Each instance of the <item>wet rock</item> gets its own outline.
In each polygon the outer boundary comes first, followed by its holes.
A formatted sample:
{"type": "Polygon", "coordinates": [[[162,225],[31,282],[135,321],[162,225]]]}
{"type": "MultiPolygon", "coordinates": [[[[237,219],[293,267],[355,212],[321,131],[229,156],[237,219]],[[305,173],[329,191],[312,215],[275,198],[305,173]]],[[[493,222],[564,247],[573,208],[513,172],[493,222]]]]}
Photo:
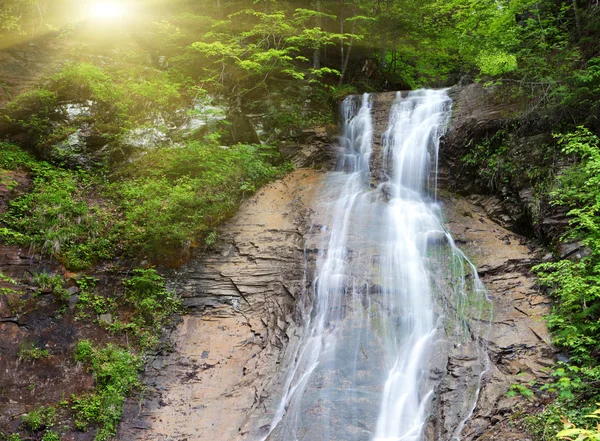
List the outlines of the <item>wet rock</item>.
{"type": "Polygon", "coordinates": [[[568,243],[561,243],[559,246],[559,255],[560,259],[566,259],[574,261],[578,261],[585,257],[589,256],[591,254],[591,250],[583,245],[579,242],[572,242],[568,243]]]}
{"type": "Polygon", "coordinates": [[[98,320],[107,324],[112,324],[113,320],[112,314],[108,313],[103,313],[105,314],[101,314],[98,316],[98,320]]]}
{"type": "Polygon", "coordinates": [[[92,106],[94,105],[94,101],[89,100],[84,103],[68,103],[61,106],[66,115],[68,120],[71,122],[77,121],[78,118],[85,117],[90,117],[92,114],[92,106]]]}
{"type": "Polygon", "coordinates": [[[427,233],[427,242],[428,246],[442,246],[447,244],[448,243],[448,239],[445,232],[443,231],[431,231],[427,233]]]}
{"type": "Polygon", "coordinates": [[[148,392],[141,405],[134,399],[128,401],[119,437],[127,440],[210,439],[228,441],[245,432],[258,433],[266,425],[279,400],[285,375],[284,350],[298,337],[296,305],[304,288],[305,248],[305,234],[309,227],[311,202],[322,176],[318,171],[299,169],[284,179],[265,186],[243,204],[241,209],[219,232],[219,240],[213,252],[202,254],[181,267],[167,274],[168,286],[181,295],[188,310],[172,336],[175,351],[170,355],[158,355],[151,360],[144,379],[148,392]],[[138,430],[140,423],[149,429],[138,430]]]}
{"type": "Polygon", "coordinates": [[[188,118],[180,128],[180,129],[184,134],[188,134],[192,132],[213,124],[226,118],[227,107],[223,106],[208,105],[201,102],[196,102],[193,107],[192,115],[188,118]]]}
{"type": "Polygon", "coordinates": [[[134,128],[124,135],[123,143],[129,146],[140,149],[152,149],[167,145],[171,140],[169,136],[166,132],[155,127],[145,127],[141,128],[134,128]]]}
{"type": "MultiPolygon", "coordinates": [[[[526,440],[525,435],[504,423],[507,415],[511,412],[517,399],[506,398],[506,393],[512,384],[525,384],[533,378],[546,378],[545,369],[554,362],[556,352],[551,343],[552,339],[542,318],[550,311],[550,300],[540,293],[530,267],[541,260],[542,252],[529,244],[525,239],[513,234],[490,220],[482,207],[458,196],[453,196],[445,199],[445,212],[448,218],[448,227],[454,237],[459,236],[463,238],[461,248],[477,266],[495,307],[486,338],[489,363],[474,413],[475,417],[464,425],[461,439],[467,441],[478,439],[501,440],[526,440]],[[472,212],[472,217],[464,214],[472,212]]],[[[451,409],[454,404],[450,395],[442,393],[439,400],[451,409]]]]}
{"type": "Polygon", "coordinates": [[[67,302],[67,303],[69,310],[73,311],[75,308],[79,300],[79,296],[77,295],[72,295],[68,297],[67,302]]]}
{"type": "Polygon", "coordinates": [[[332,127],[322,127],[309,130],[305,130],[299,135],[283,141],[279,143],[278,147],[279,151],[285,160],[290,162],[297,168],[321,166],[331,166],[335,159],[337,134],[335,134],[336,128],[332,127]]]}
{"type": "Polygon", "coordinates": [[[76,131],[72,133],[64,140],[56,144],[50,149],[38,152],[39,156],[43,158],[59,161],[73,167],[79,167],[88,168],[104,160],[106,141],[89,123],[79,123],[76,131]]]}

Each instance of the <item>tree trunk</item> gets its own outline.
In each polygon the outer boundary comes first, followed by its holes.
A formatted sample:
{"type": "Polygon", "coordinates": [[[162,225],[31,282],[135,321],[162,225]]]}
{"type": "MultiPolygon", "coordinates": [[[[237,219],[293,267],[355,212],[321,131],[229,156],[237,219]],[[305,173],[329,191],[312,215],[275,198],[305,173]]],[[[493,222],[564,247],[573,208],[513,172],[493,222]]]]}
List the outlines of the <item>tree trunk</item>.
{"type": "MultiPolygon", "coordinates": [[[[340,0],[339,18],[340,22],[340,35],[344,36],[344,19],[343,14],[344,4],[344,0],[340,0]]],[[[342,73],[340,79],[340,85],[343,75],[343,68],[345,51],[344,50],[344,39],[342,39],[340,43],[341,59],[341,71],[342,73]]]]}
{"type": "MultiPolygon", "coordinates": [[[[351,36],[349,46],[344,58],[344,53],[343,48],[344,44],[342,41],[342,61],[343,63],[338,84],[340,86],[342,85],[345,73],[349,64],[349,60],[353,42],[353,38],[351,36]]],[[[356,16],[358,12],[358,1],[360,0],[355,0],[354,7],[353,15],[356,16]]],[[[355,35],[356,29],[356,20],[352,20],[352,27],[351,34],[355,35]]]]}
{"type": "MultiPolygon", "coordinates": [[[[313,69],[320,69],[321,65],[320,54],[320,45],[319,42],[314,50],[313,57],[313,69]]],[[[322,20],[319,14],[315,19],[315,26],[322,30],[322,20]]],[[[320,13],[321,11],[321,0],[315,0],[315,10],[320,13]]]]}
{"type": "Polygon", "coordinates": [[[385,70],[386,66],[387,43],[387,32],[384,30],[382,30],[382,38],[380,60],[381,67],[385,70]]]}
{"type": "Polygon", "coordinates": [[[578,8],[577,4],[577,0],[572,0],[572,3],[574,12],[576,28],[576,32],[577,36],[581,36],[581,26],[580,21],[578,8]]]}
{"type": "Polygon", "coordinates": [[[382,23],[381,29],[382,33],[381,38],[381,51],[380,60],[381,67],[384,71],[386,67],[387,49],[387,39],[388,35],[387,28],[387,20],[389,16],[390,8],[390,0],[386,0],[386,9],[384,14],[382,14],[382,23]]]}

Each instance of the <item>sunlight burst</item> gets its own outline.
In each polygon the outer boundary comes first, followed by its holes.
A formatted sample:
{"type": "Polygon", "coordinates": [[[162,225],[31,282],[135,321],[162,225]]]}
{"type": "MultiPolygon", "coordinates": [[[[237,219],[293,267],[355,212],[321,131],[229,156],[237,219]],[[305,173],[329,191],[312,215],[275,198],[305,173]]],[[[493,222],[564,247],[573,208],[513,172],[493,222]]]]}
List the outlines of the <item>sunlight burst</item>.
{"type": "Polygon", "coordinates": [[[126,9],[123,4],[115,2],[97,2],[92,5],[90,9],[90,17],[100,19],[118,18],[124,16],[126,12],[126,9]]]}

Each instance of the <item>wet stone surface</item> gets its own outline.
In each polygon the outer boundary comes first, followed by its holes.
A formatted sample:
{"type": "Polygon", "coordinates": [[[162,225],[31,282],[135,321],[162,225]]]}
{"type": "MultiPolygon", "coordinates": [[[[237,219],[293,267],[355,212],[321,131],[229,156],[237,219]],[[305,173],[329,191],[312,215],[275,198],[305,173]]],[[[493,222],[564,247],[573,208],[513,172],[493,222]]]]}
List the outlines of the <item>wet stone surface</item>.
{"type": "Polygon", "coordinates": [[[244,203],[239,212],[219,232],[219,240],[214,252],[206,253],[168,275],[169,285],[183,296],[188,313],[172,335],[173,353],[154,356],[144,374],[144,381],[148,388],[143,397],[129,400],[119,434],[121,440],[230,440],[238,436],[245,437],[248,429],[258,434],[270,421],[270,415],[265,409],[275,407],[282,388],[278,374],[283,370],[283,353],[288,344],[296,338],[296,304],[304,287],[304,236],[309,226],[311,200],[324,174],[311,169],[299,169],[281,180],[266,186],[244,203]],[[247,424],[249,416],[254,410],[252,424],[247,424]]]}

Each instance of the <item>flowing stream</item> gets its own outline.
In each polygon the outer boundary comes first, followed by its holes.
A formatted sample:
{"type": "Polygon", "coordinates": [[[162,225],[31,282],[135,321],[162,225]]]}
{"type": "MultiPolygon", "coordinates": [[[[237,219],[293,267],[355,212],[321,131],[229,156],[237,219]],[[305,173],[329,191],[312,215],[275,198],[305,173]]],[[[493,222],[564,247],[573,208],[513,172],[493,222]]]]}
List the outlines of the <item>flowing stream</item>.
{"type": "Polygon", "coordinates": [[[451,100],[444,90],[418,90],[403,96],[399,93],[391,106],[388,127],[381,139],[381,177],[376,180],[370,166],[374,158],[372,103],[370,95],[348,97],[342,104],[342,130],[337,168],[328,177],[318,209],[319,217],[314,227],[315,247],[318,251],[314,271],[306,273],[313,279],[300,310],[303,322],[303,334],[291,349],[282,399],[264,439],[288,441],[363,440],[383,441],[459,440],[461,431],[473,412],[487,364],[482,343],[491,309],[474,267],[455,245],[443,225],[441,208],[436,199],[438,144],[450,117],[451,100]],[[447,365],[452,357],[467,360],[467,373],[448,388],[447,365]]]}

